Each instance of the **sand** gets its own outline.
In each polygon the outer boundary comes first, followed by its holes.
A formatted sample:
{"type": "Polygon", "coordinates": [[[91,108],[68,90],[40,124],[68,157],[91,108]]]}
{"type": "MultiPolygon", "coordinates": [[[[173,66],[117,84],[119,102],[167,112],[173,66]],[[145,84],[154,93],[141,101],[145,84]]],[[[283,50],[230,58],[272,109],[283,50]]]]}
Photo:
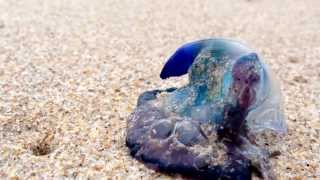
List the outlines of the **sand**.
{"type": "Polygon", "coordinates": [[[246,43],[257,50],[279,79],[283,95],[285,112],[289,129],[288,133],[280,147],[281,155],[271,160],[278,179],[320,179],[320,23],[320,0],[300,0],[228,0],[179,1],[165,0],[157,1],[125,0],[121,1],[101,0],[88,1],[82,0],[26,0],[22,1],[0,0],[0,179],[20,179],[85,178],[96,179],[104,177],[110,179],[172,179],[180,176],[167,176],[149,169],[129,156],[125,143],[126,119],[135,106],[138,95],[146,90],[184,85],[187,77],[162,81],[158,76],[166,59],[183,43],[209,37],[222,37],[235,39],[246,43]]]}

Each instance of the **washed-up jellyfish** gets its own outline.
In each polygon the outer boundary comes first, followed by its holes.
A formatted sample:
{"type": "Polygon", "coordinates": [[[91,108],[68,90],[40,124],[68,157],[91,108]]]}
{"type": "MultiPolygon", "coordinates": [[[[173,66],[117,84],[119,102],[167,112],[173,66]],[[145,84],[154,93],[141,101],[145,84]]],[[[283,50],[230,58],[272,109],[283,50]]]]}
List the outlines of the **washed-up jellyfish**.
{"type": "Polygon", "coordinates": [[[186,44],[179,48],[169,59],[162,70],[160,77],[163,79],[188,74],[189,78],[188,84],[179,88],[171,88],[163,90],[153,90],[142,93],[138,99],[137,106],[128,120],[126,143],[132,156],[148,166],[160,171],[170,173],[178,173],[198,179],[251,179],[254,175],[266,179],[276,179],[269,160],[274,155],[280,153],[277,147],[277,143],[287,130],[281,106],[280,91],[270,72],[257,53],[243,44],[236,41],[223,39],[207,39],[186,44]]]}

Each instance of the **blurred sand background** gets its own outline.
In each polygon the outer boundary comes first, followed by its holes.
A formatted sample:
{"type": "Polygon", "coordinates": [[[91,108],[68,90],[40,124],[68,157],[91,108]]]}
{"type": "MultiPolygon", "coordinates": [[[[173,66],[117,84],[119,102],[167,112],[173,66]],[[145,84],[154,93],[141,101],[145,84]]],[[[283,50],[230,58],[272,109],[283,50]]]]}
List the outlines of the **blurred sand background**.
{"type": "Polygon", "coordinates": [[[186,78],[161,81],[159,77],[160,70],[166,59],[177,47],[186,42],[209,37],[220,37],[231,38],[242,41],[257,49],[279,79],[284,97],[284,105],[289,131],[280,147],[281,155],[271,161],[279,179],[320,179],[320,120],[319,116],[320,100],[320,0],[225,0],[181,1],[163,0],[159,1],[125,0],[51,0],[0,0],[0,179],[17,179],[86,178],[95,179],[104,177],[110,179],[169,179],[179,177],[167,176],[153,171],[131,158],[125,145],[126,119],[135,106],[138,95],[144,91],[161,87],[181,86],[186,82],[186,78]]]}

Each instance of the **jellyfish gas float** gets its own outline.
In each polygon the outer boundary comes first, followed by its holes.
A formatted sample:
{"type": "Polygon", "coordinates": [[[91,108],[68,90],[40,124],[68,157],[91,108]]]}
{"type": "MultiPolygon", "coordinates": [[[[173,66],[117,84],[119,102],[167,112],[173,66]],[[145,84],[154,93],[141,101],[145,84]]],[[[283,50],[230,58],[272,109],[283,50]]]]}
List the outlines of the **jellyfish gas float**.
{"type": "Polygon", "coordinates": [[[199,179],[251,179],[253,173],[265,179],[275,179],[269,160],[276,150],[275,145],[287,130],[281,105],[281,97],[279,88],[270,71],[257,53],[240,42],[224,39],[207,39],[189,43],[182,46],[171,56],[164,66],[160,75],[162,79],[189,74],[189,83],[179,88],[172,88],[161,90],[146,91],[139,96],[137,106],[128,119],[126,143],[132,156],[150,167],[163,172],[172,173],[177,173],[199,179]]]}

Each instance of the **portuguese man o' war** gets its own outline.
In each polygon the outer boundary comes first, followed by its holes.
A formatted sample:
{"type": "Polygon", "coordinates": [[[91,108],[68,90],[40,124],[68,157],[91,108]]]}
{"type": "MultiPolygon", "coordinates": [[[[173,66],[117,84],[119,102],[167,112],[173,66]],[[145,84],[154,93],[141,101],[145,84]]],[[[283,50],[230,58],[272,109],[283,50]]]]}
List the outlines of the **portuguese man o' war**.
{"type": "Polygon", "coordinates": [[[176,173],[201,179],[251,179],[253,174],[266,179],[275,179],[269,159],[273,153],[274,148],[281,136],[286,133],[287,129],[281,105],[281,99],[279,87],[267,67],[262,61],[260,56],[245,45],[237,41],[222,39],[207,39],[186,44],[179,48],[169,59],[164,66],[160,75],[162,79],[189,74],[189,83],[182,87],[148,91],[142,93],[138,99],[137,106],[128,120],[126,143],[132,156],[154,169],[169,173],[176,173]]]}

